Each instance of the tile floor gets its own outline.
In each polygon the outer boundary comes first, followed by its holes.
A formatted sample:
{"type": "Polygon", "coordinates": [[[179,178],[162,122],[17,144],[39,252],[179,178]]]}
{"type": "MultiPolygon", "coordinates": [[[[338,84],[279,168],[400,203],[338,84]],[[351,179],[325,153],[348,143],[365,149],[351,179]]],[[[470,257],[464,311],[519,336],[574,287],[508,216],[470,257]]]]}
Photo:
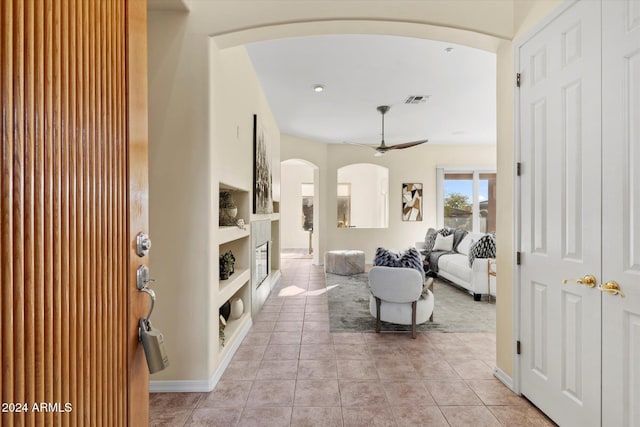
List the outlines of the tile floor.
{"type": "Polygon", "coordinates": [[[156,393],[151,395],[151,426],[323,426],[543,426],[555,425],[527,401],[514,394],[493,377],[492,368],[495,364],[495,335],[483,333],[421,334],[414,340],[406,333],[329,333],[327,298],[324,294],[324,274],[321,267],[312,266],[309,259],[282,259],[282,281],[272,293],[215,389],[209,393],[156,393]]]}

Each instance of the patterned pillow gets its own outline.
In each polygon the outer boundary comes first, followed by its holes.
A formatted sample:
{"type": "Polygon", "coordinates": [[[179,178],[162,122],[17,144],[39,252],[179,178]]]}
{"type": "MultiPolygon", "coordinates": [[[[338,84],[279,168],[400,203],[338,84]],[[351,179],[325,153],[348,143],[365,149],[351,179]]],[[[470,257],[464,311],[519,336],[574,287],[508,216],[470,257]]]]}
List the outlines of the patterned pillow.
{"type": "Polygon", "coordinates": [[[430,252],[432,251],[435,244],[435,241],[438,235],[445,237],[451,234],[452,234],[452,230],[447,228],[443,228],[430,235],[428,240],[426,241],[425,246],[425,251],[430,252]]]}
{"type": "Polygon", "coordinates": [[[496,245],[495,234],[491,233],[483,236],[470,247],[468,257],[470,266],[472,266],[475,258],[496,258],[496,245]]]}
{"type": "Polygon", "coordinates": [[[401,267],[411,268],[415,268],[417,270],[422,274],[424,274],[422,259],[419,252],[414,248],[410,248],[400,256],[399,262],[401,267]]]}
{"type": "Polygon", "coordinates": [[[432,236],[437,233],[437,232],[438,231],[433,228],[429,228],[427,231],[427,232],[424,239],[425,245],[429,242],[432,236]]]}
{"type": "Polygon", "coordinates": [[[381,247],[376,248],[376,252],[373,264],[375,266],[400,267],[401,266],[400,261],[400,256],[397,254],[381,247]]]}

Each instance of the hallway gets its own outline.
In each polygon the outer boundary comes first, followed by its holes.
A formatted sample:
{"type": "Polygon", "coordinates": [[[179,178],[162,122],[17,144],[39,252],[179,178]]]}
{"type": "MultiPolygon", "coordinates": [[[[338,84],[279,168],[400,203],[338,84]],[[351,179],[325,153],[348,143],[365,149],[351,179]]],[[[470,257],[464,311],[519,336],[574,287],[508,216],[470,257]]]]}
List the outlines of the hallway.
{"type": "Polygon", "coordinates": [[[409,334],[330,333],[323,268],[311,265],[310,259],[282,259],[282,281],[273,291],[220,381],[212,393],[151,393],[151,425],[156,426],[409,426],[543,426],[555,425],[527,401],[515,395],[493,376],[492,369],[495,363],[495,335],[483,333],[422,333],[413,341],[409,334]]]}

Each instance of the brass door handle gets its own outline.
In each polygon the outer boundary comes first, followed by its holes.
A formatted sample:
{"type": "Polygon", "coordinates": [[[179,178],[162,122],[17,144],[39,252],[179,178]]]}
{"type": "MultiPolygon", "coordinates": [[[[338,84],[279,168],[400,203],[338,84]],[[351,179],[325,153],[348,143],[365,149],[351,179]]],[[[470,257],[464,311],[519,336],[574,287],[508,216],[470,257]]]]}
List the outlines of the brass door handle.
{"type": "Polygon", "coordinates": [[[603,292],[609,293],[613,295],[620,295],[624,299],[625,295],[623,291],[621,291],[618,283],[614,281],[609,281],[604,284],[599,286],[599,290],[603,292]]]}
{"type": "Polygon", "coordinates": [[[595,287],[597,283],[597,279],[592,275],[586,275],[581,279],[566,279],[562,280],[562,284],[566,284],[570,282],[574,282],[588,287],[591,288],[595,287]]]}

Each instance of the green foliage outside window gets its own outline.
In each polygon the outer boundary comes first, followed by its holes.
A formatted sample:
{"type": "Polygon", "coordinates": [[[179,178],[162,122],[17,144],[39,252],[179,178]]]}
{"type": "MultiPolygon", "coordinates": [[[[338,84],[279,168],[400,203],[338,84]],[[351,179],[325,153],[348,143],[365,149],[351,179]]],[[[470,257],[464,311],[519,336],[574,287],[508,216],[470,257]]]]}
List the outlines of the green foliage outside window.
{"type": "Polygon", "coordinates": [[[472,221],[472,204],[469,200],[468,196],[455,192],[447,195],[444,201],[444,224],[446,227],[463,229],[471,232],[473,226],[472,221]]]}

